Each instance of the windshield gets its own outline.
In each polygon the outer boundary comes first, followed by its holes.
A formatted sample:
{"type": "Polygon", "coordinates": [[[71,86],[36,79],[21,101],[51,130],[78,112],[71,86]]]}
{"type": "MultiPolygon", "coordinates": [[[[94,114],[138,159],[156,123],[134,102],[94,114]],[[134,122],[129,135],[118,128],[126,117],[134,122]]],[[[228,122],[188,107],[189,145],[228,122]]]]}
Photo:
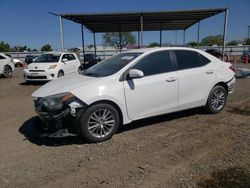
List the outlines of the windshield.
{"type": "Polygon", "coordinates": [[[129,53],[121,53],[103,61],[91,67],[82,73],[83,75],[90,76],[99,77],[108,76],[113,74],[117,72],[133,60],[137,57],[143,53],[131,52],[129,53]]]}
{"type": "Polygon", "coordinates": [[[58,62],[60,58],[60,54],[43,54],[41,55],[36,58],[35,58],[33,62],[49,62],[47,63],[54,62],[58,62]]]}

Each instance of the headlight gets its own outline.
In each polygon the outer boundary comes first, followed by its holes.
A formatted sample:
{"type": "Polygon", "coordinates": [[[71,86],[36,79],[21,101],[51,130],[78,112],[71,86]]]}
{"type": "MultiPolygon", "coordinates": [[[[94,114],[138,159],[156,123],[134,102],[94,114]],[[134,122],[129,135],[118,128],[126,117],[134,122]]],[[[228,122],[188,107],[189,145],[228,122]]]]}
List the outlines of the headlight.
{"type": "Polygon", "coordinates": [[[84,103],[72,94],[67,92],[68,93],[62,93],[49,96],[42,98],[38,98],[36,104],[37,102],[41,104],[49,111],[53,111],[62,109],[66,103],[69,107],[74,108],[80,108],[86,105],[84,103]]]}
{"type": "Polygon", "coordinates": [[[74,98],[74,95],[70,93],[59,93],[61,94],[57,94],[46,97],[40,99],[40,103],[44,103],[42,104],[49,110],[58,110],[62,108],[64,103],[69,100],[74,98]]]}
{"type": "Polygon", "coordinates": [[[57,65],[51,65],[51,67],[50,65],[48,69],[53,69],[57,67],[57,65]]]}

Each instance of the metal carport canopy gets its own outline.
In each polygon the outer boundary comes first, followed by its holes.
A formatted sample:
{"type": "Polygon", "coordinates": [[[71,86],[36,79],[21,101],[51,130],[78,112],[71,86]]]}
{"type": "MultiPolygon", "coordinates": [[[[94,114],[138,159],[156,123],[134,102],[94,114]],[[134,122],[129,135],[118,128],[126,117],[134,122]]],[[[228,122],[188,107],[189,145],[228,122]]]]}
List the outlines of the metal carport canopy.
{"type": "Polygon", "coordinates": [[[109,32],[124,32],[141,31],[141,18],[143,18],[143,31],[148,31],[171,30],[185,30],[187,29],[196,23],[202,20],[220,13],[226,11],[226,8],[215,8],[213,9],[205,9],[191,10],[169,11],[147,12],[124,12],[102,13],[88,13],[66,14],[58,14],[64,18],[83,25],[88,29],[94,33],[109,32]]]}

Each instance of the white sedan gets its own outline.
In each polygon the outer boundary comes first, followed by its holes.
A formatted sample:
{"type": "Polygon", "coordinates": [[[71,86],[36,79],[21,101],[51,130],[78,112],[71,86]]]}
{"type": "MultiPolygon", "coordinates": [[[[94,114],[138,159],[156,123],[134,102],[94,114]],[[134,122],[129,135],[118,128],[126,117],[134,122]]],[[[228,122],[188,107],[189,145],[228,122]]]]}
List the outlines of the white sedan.
{"type": "Polygon", "coordinates": [[[3,75],[5,77],[11,77],[13,72],[15,69],[15,67],[13,63],[12,62],[10,57],[2,53],[0,53],[0,75],[3,75]]]}
{"type": "Polygon", "coordinates": [[[53,53],[46,53],[39,56],[34,59],[32,63],[24,67],[23,76],[24,74],[24,79],[27,81],[45,81],[52,80],[59,77],[72,73],[75,73],[80,70],[81,63],[80,62],[76,54],[74,53],[59,52],[55,52],[53,53]]]}
{"type": "Polygon", "coordinates": [[[135,120],[183,110],[198,107],[204,107],[210,113],[218,113],[223,109],[226,103],[228,95],[233,92],[235,84],[235,73],[233,68],[230,63],[226,63],[203,51],[189,48],[171,47],[173,48],[166,48],[140,49],[121,53],[99,63],[88,69],[84,72],[55,80],[46,84],[34,92],[32,96],[38,98],[34,101],[36,111],[41,119],[46,123],[43,125],[46,130],[68,130],[80,135],[90,142],[97,142],[107,140],[115,133],[120,125],[129,123],[135,120]],[[68,119],[69,123],[64,124],[68,119]]]}

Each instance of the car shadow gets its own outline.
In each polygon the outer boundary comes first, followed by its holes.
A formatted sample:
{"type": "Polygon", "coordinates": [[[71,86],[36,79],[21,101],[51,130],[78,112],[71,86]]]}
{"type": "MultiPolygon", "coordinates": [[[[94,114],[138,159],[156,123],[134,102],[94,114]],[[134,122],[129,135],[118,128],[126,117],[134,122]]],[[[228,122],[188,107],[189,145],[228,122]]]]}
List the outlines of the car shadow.
{"type": "MultiPolygon", "coordinates": [[[[25,140],[29,140],[30,142],[39,146],[45,145],[46,146],[61,146],[65,145],[84,144],[91,144],[84,140],[80,137],[76,136],[70,136],[61,138],[41,137],[35,127],[38,119],[38,116],[34,116],[23,123],[19,129],[19,132],[25,136],[25,140]]],[[[130,131],[134,129],[143,128],[143,127],[153,125],[158,123],[165,122],[197,114],[205,114],[204,110],[200,108],[194,108],[196,109],[187,110],[179,112],[149,118],[141,119],[143,120],[138,120],[126,125],[120,126],[116,134],[120,134],[124,132],[130,131]]]]}
{"type": "Polygon", "coordinates": [[[175,119],[179,119],[185,117],[192,116],[196,114],[206,114],[206,111],[202,108],[193,108],[195,109],[183,110],[185,111],[176,112],[164,115],[157,116],[143,119],[134,121],[131,123],[122,126],[118,129],[117,134],[121,133],[135,129],[141,128],[147,126],[153,125],[158,123],[167,122],[175,119]]]}
{"type": "Polygon", "coordinates": [[[38,86],[43,85],[49,82],[47,81],[35,81],[31,82],[23,82],[19,83],[19,85],[26,86],[35,85],[33,86],[38,86]]]}
{"type": "Polygon", "coordinates": [[[79,137],[75,136],[64,137],[60,138],[42,137],[41,137],[39,133],[36,129],[35,127],[37,122],[38,116],[34,116],[23,123],[19,129],[19,132],[25,136],[24,142],[26,140],[27,140],[36,145],[40,146],[44,145],[45,146],[59,146],[77,144],[85,144],[86,142],[79,137]]]}

